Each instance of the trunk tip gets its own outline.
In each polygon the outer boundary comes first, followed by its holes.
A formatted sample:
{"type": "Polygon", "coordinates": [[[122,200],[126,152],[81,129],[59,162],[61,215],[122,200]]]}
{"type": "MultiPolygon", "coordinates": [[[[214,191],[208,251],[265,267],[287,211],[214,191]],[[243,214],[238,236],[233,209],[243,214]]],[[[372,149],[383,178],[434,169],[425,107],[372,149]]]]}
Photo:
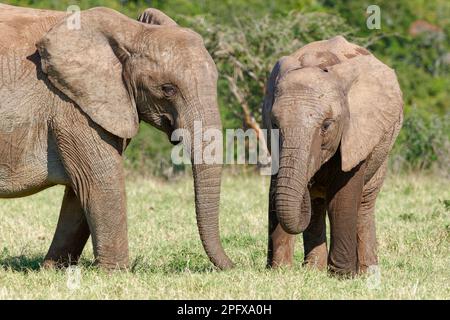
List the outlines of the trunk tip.
{"type": "Polygon", "coordinates": [[[283,223],[280,220],[280,224],[283,230],[287,233],[292,235],[296,235],[301,233],[305,231],[309,224],[310,220],[308,219],[309,220],[304,223],[300,223],[294,226],[292,225],[287,225],[283,223]]]}
{"type": "Polygon", "coordinates": [[[226,258],[220,261],[213,261],[213,264],[219,269],[223,271],[229,270],[234,268],[235,266],[233,262],[227,256],[226,258]]]}

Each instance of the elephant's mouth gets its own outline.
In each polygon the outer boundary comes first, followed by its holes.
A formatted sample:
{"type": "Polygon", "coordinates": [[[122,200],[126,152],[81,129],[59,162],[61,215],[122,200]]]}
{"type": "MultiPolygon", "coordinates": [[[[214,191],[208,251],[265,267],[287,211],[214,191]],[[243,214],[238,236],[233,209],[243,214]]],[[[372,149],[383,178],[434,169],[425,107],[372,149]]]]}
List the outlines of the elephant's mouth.
{"type": "Polygon", "coordinates": [[[172,145],[177,145],[181,142],[180,141],[174,140],[172,140],[172,135],[176,128],[175,127],[175,122],[172,117],[171,115],[165,114],[161,116],[161,128],[167,135],[169,140],[172,145]]]}

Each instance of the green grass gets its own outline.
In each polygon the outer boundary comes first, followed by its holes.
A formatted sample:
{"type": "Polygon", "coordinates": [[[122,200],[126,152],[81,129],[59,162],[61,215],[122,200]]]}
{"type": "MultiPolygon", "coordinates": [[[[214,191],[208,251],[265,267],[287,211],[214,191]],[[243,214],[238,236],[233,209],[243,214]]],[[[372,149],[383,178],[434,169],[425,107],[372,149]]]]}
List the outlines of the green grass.
{"type": "Polygon", "coordinates": [[[78,289],[68,290],[66,270],[41,270],[39,266],[50,243],[57,220],[63,188],[56,187],[28,198],[0,201],[0,299],[253,299],[450,299],[450,204],[444,201],[450,199],[449,181],[443,178],[413,174],[406,176],[392,176],[388,178],[377,202],[377,220],[381,282],[378,288],[371,289],[365,276],[350,280],[339,280],[321,272],[301,268],[303,254],[300,236],[296,250],[296,265],[293,269],[269,270],[265,269],[266,253],[267,206],[268,178],[252,175],[226,176],[223,183],[221,214],[221,230],[225,248],[238,267],[232,271],[218,272],[212,268],[201,247],[195,224],[191,179],[185,178],[172,182],[128,177],[129,235],[132,267],[130,271],[107,273],[92,266],[92,251],[90,242],[84,253],[81,264],[81,284],[78,289]]]}

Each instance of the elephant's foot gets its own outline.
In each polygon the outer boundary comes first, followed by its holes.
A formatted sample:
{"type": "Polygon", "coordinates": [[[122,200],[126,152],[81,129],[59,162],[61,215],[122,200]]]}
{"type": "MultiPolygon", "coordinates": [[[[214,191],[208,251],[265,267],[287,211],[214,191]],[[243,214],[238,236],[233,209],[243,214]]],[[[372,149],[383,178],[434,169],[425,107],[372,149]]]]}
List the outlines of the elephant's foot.
{"type": "Polygon", "coordinates": [[[96,266],[104,270],[109,271],[114,271],[125,270],[129,269],[129,264],[128,260],[119,262],[111,262],[97,261],[96,259],[95,266],[96,266]]]}
{"type": "Polygon", "coordinates": [[[125,270],[129,268],[129,261],[128,246],[108,247],[106,248],[102,247],[98,248],[102,251],[98,251],[95,248],[96,246],[94,245],[94,252],[95,258],[94,265],[102,269],[110,271],[117,270],[125,270]]]}
{"type": "Polygon", "coordinates": [[[274,231],[270,236],[270,240],[272,243],[272,258],[269,262],[269,266],[273,268],[282,267],[288,267],[292,266],[293,260],[294,249],[295,241],[295,236],[287,233],[282,229],[281,225],[278,224],[274,231]]]}
{"type": "Polygon", "coordinates": [[[373,256],[373,259],[370,260],[372,262],[368,265],[369,260],[365,260],[362,264],[360,260],[356,264],[357,267],[355,269],[355,264],[353,261],[345,262],[328,261],[328,269],[331,274],[340,277],[353,277],[357,275],[366,275],[370,276],[379,273],[378,262],[376,256],[373,256]]]}
{"type": "Polygon", "coordinates": [[[331,252],[328,258],[328,270],[331,275],[341,278],[354,278],[357,274],[357,267],[356,269],[357,264],[356,260],[350,257],[346,256],[339,256],[331,252]]]}
{"type": "MultiPolygon", "coordinates": [[[[66,268],[73,265],[77,265],[78,260],[65,259],[54,259],[46,258],[42,264],[42,269],[57,269],[66,268]]],[[[124,270],[128,269],[129,265],[128,260],[124,261],[116,262],[110,262],[100,261],[96,260],[94,265],[102,269],[109,271],[120,270],[124,270]]]]}
{"type": "Polygon", "coordinates": [[[373,271],[371,270],[377,270],[378,268],[378,263],[376,257],[371,264],[363,263],[365,264],[358,263],[358,274],[369,274],[373,271]]]}
{"type": "Polygon", "coordinates": [[[79,258],[82,250],[75,250],[71,253],[65,250],[56,250],[53,246],[49,251],[44,259],[44,261],[41,266],[46,269],[65,268],[69,267],[69,266],[78,264],[79,258]]]}
{"type": "Polygon", "coordinates": [[[44,260],[44,262],[42,264],[42,268],[45,269],[54,269],[58,268],[57,262],[52,260],[44,260]]]}
{"type": "Polygon", "coordinates": [[[45,261],[42,264],[42,268],[47,269],[57,269],[66,268],[72,265],[76,265],[78,263],[78,259],[70,259],[70,257],[64,259],[58,258],[51,258],[47,257],[43,260],[45,261]]]}
{"type": "Polygon", "coordinates": [[[328,274],[339,279],[352,279],[356,277],[357,275],[357,273],[351,270],[344,269],[340,269],[333,266],[328,266],[328,274]]]}
{"type": "Polygon", "coordinates": [[[305,257],[304,266],[312,268],[316,268],[320,270],[325,270],[327,267],[327,254],[328,256],[326,243],[323,243],[318,246],[317,246],[308,253],[305,257]]]}

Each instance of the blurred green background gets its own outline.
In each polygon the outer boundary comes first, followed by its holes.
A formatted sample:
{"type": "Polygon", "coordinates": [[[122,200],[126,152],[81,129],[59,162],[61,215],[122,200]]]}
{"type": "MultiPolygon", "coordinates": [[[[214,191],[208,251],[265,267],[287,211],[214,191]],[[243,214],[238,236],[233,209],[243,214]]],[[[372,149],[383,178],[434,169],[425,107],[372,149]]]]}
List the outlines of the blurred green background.
{"type": "MultiPolygon", "coordinates": [[[[450,0],[407,0],[401,1],[379,0],[334,1],[328,0],[168,0],[96,0],[74,1],[40,0],[10,0],[3,3],[32,7],[63,10],[72,4],[77,4],[82,9],[98,6],[111,7],[135,19],[144,8],[153,7],[162,10],[183,26],[192,28],[203,36],[207,47],[217,64],[220,72],[219,89],[220,108],[225,128],[247,127],[243,120],[242,103],[246,104],[257,122],[261,120],[260,109],[263,98],[264,83],[277,59],[312,41],[321,40],[341,34],[349,40],[366,47],[381,60],[396,70],[404,96],[405,106],[405,122],[390,159],[391,171],[424,170],[437,171],[450,176],[450,94],[450,50],[449,46],[450,26],[450,0]],[[367,14],[365,9],[372,4],[378,5],[381,10],[381,29],[369,30],[366,25],[367,14]],[[229,91],[231,82],[237,85],[241,101],[229,91]]],[[[139,135],[133,140],[126,154],[126,164],[131,169],[144,173],[170,177],[184,168],[173,168],[170,162],[171,146],[164,135],[146,125],[142,125],[139,135]]]]}

